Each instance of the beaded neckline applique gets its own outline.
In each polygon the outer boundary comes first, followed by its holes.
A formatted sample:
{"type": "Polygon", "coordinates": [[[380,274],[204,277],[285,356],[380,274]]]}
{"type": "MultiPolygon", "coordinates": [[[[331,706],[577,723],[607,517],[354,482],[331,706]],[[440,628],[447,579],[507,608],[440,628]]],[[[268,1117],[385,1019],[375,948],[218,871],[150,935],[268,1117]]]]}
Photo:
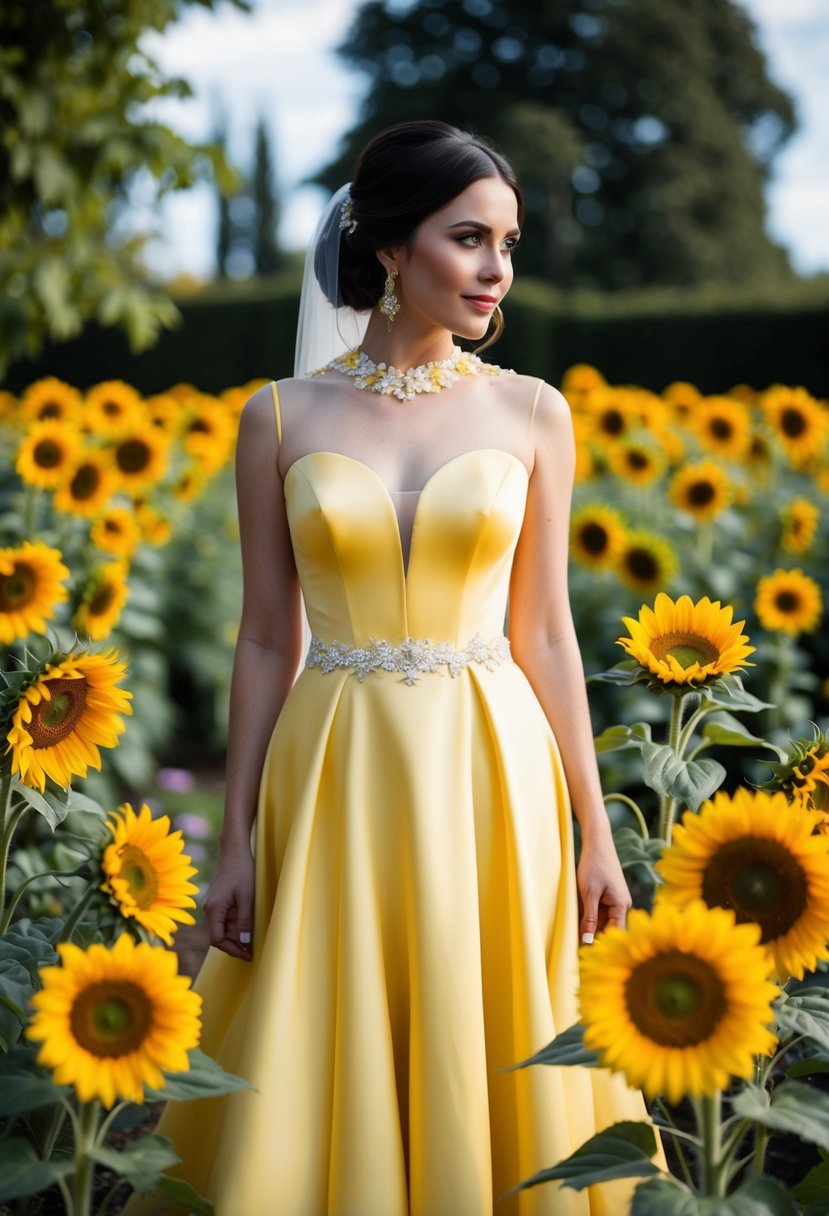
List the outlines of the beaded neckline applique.
{"type": "Polygon", "coordinates": [[[438,393],[464,376],[514,374],[513,370],[486,363],[478,356],[455,346],[452,354],[446,360],[434,361],[404,370],[382,363],[375,363],[364,351],[356,348],[332,360],[323,367],[314,371],[312,375],[321,375],[330,370],[336,370],[352,378],[357,389],[408,400],[421,393],[438,393]]]}

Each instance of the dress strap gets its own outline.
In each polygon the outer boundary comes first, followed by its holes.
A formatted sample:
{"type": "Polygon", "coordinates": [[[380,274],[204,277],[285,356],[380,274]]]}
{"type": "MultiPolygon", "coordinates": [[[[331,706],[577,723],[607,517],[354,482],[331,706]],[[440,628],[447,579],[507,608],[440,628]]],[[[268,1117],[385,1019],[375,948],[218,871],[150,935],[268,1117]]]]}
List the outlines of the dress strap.
{"type": "Polygon", "coordinates": [[[282,434],[281,416],[278,393],[275,381],[271,381],[271,386],[273,398],[277,435],[278,446],[281,444],[282,434]]]}
{"type": "Polygon", "coordinates": [[[531,433],[537,407],[544,381],[543,379],[539,379],[533,399],[531,409],[528,427],[528,432],[531,433]]]}

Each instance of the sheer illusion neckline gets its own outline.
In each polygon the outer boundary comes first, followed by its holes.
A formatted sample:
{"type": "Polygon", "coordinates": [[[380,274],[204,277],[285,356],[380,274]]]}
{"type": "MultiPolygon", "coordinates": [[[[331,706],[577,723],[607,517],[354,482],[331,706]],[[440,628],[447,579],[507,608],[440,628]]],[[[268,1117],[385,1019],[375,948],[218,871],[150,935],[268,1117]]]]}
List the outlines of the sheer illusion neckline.
{"type": "Polygon", "coordinates": [[[466,450],[445,461],[434,469],[419,490],[390,490],[385,481],[373,467],[358,459],[339,452],[321,449],[308,452],[292,461],[283,477],[283,486],[287,486],[291,473],[305,462],[315,457],[334,457],[364,470],[380,488],[395,520],[398,546],[404,582],[408,582],[408,575],[411,562],[411,554],[417,528],[422,498],[431,485],[436,480],[452,466],[466,458],[494,454],[504,457],[522,470],[529,480],[529,474],[523,461],[513,453],[504,449],[491,447],[466,450]],[[394,501],[395,496],[406,496],[416,497],[407,544],[401,526],[401,518],[394,501]]]}

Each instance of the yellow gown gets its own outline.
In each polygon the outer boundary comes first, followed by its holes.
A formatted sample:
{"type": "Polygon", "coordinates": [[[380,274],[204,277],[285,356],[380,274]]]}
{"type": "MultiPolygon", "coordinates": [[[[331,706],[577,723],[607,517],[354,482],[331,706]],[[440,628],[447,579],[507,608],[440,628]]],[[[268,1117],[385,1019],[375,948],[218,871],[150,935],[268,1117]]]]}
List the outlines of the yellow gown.
{"type": "MultiPolygon", "coordinates": [[[[304,668],[278,715],[262,774],[256,831],[256,893],[252,964],[211,949],[196,985],[204,998],[203,1048],[257,1090],[195,1104],[170,1104],[160,1130],[174,1138],[188,1181],[213,1199],[217,1216],[617,1216],[627,1210],[628,1182],[577,1192],[547,1184],[501,1199],[516,1183],[569,1154],[598,1129],[622,1118],[644,1118],[643,1099],[603,1071],[538,1066],[505,1072],[576,1021],[578,915],[570,808],[559,753],[548,721],[522,670],[509,659],[426,672],[410,684],[399,670],[373,670],[362,679],[348,668],[304,668]]],[[[354,459],[326,450],[304,455],[288,469],[284,489],[293,548],[312,632],[321,640],[365,647],[373,638],[400,645],[409,637],[458,647],[503,634],[510,569],[525,510],[528,478],[524,464],[502,449],[469,450],[438,468],[418,497],[407,567],[394,500],[374,470],[354,459]]]]}

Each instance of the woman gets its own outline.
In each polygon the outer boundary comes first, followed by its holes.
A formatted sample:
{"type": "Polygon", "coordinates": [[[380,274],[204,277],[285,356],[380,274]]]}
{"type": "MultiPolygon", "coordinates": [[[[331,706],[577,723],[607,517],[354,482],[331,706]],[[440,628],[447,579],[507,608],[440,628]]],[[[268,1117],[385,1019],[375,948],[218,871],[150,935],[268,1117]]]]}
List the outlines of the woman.
{"type": "MultiPolygon", "coordinates": [[[[511,284],[522,215],[522,195],[510,165],[483,141],[440,123],[419,121],[385,130],[362,152],[351,187],[334,197],[309,255],[315,285],[327,298],[328,322],[363,318],[361,351],[329,348],[327,367],[256,391],[241,416],[237,472],[245,599],[232,680],[226,816],[207,908],[213,947],[198,982],[205,1001],[204,1048],[258,1088],[214,1105],[203,1119],[180,1107],[165,1124],[183,1156],[185,1176],[214,1199],[218,1216],[484,1216],[488,1213],[620,1213],[623,1201],[612,1187],[581,1194],[548,1184],[496,1201],[519,1181],[572,1152],[599,1126],[643,1114],[641,1099],[602,1072],[537,1067],[506,1071],[577,1020],[577,947],[607,923],[623,924],[630,900],[612,842],[596,768],[581,664],[567,597],[568,514],[574,458],[569,406],[555,388],[461,354],[453,334],[480,344],[511,284]],[[314,638],[299,678],[302,607],[300,584],[314,638]],[[570,806],[581,829],[581,858],[574,870],[570,806]]],[[[303,315],[302,353],[320,331],[313,308],[303,315]]]]}

